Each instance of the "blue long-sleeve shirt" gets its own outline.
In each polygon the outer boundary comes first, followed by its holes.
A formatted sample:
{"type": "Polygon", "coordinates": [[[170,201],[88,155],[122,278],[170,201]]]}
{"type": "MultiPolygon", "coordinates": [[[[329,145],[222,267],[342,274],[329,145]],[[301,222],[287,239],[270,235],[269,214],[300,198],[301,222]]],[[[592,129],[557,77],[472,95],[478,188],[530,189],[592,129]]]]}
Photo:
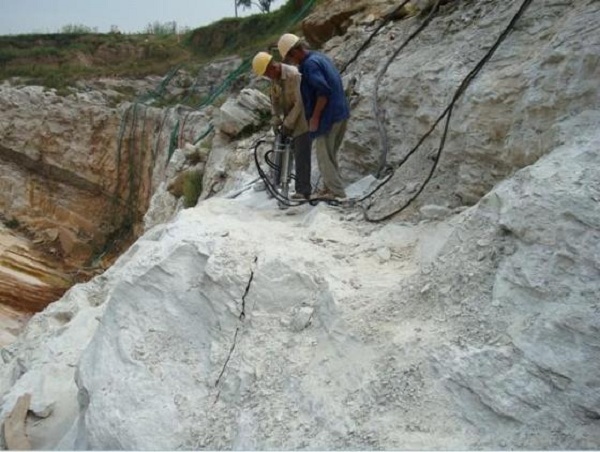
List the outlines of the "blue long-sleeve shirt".
{"type": "Polygon", "coordinates": [[[302,74],[301,93],[307,120],[312,117],[318,96],[323,96],[327,97],[327,103],[321,115],[318,130],[310,133],[312,138],[329,133],[333,124],[349,118],[350,112],[340,75],[332,61],[322,53],[311,50],[299,66],[299,70],[302,74]]]}

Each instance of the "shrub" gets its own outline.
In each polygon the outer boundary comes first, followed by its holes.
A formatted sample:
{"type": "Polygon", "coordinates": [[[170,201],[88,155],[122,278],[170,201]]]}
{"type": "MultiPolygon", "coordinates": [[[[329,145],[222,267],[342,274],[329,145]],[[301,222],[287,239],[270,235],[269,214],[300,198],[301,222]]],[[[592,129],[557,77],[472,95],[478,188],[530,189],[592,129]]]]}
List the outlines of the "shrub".
{"type": "Polygon", "coordinates": [[[97,33],[97,28],[92,28],[82,24],[67,24],[61,28],[60,33],[67,34],[80,34],[97,33]]]}
{"type": "Polygon", "coordinates": [[[187,208],[195,206],[202,191],[202,181],[203,175],[200,171],[194,170],[186,172],[183,183],[183,187],[184,207],[187,208]]]}
{"type": "Polygon", "coordinates": [[[288,0],[286,4],[274,12],[267,14],[261,13],[241,18],[226,18],[207,26],[198,28],[191,31],[187,39],[187,44],[200,56],[210,58],[225,54],[234,53],[247,50],[254,50],[261,47],[265,48],[274,43],[282,32],[289,30],[290,25],[302,18],[299,13],[306,13],[305,5],[309,5],[311,0],[305,0],[301,2],[297,0],[288,0]]]}
{"type": "Polygon", "coordinates": [[[0,67],[1,67],[5,65],[12,60],[16,58],[17,58],[18,54],[15,50],[11,49],[0,49],[0,67]]]}
{"type": "Polygon", "coordinates": [[[5,226],[10,229],[16,229],[20,226],[20,222],[15,218],[10,219],[5,221],[5,226]]]}

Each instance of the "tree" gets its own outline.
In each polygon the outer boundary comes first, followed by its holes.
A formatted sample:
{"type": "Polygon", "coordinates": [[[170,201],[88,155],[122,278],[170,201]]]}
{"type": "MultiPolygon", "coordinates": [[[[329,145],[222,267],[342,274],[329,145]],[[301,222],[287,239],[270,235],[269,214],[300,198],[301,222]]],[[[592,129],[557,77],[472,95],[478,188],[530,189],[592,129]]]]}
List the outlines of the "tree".
{"type": "Polygon", "coordinates": [[[98,31],[97,27],[92,28],[82,24],[67,24],[62,27],[59,33],[66,34],[86,34],[97,33],[98,31]]]}
{"type": "Polygon", "coordinates": [[[274,0],[235,0],[236,12],[237,17],[237,7],[240,6],[244,8],[244,9],[248,9],[254,6],[258,7],[261,12],[265,13],[269,13],[271,5],[274,0]]]}
{"type": "Polygon", "coordinates": [[[163,36],[168,35],[173,35],[177,33],[177,25],[175,21],[166,22],[162,23],[156,21],[153,23],[149,23],[146,28],[146,33],[149,34],[159,35],[163,36]]]}

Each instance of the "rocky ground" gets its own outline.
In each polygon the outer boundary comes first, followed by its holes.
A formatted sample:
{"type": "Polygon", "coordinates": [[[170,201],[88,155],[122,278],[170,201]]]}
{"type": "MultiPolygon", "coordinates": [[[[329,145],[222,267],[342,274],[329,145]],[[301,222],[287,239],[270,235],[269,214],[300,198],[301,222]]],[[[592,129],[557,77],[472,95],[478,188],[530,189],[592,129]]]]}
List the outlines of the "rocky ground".
{"type": "MultiPolygon", "coordinates": [[[[241,141],[232,136],[264,98],[248,91],[222,105],[205,167],[202,199],[194,208],[183,210],[160,182],[145,218],[145,233],[109,270],[85,284],[75,285],[63,298],[32,318],[21,336],[3,350],[0,371],[1,419],[18,418],[17,401],[26,393],[32,397],[20,423],[34,449],[592,449],[600,448],[599,330],[600,256],[599,114],[598,1],[536,0],[504,44],[457,104],[446,145],[434,177],[410,210],[383,223],[365,222],[362,209],[321,206],[279,210],[273,200],[249,188],[256,177],[250,145],[261,133],[241,141]]],[[[388,161],[398,163],[437,118],[459,83],[510,20],[521,2],[447,1],[425,32],[389,68],[379,89],[391,146],[388,161]]],[[[412,32],[424,18],[418,15],[387,24],[344,77],[352,87],[352,119],[342,151],[342,166],[354,197],[369,183],[364,177],[380,158],[379,130],[372,111],[375,80],[392,48],[412,32]]],[[[382,215],[400,206],[424,182],[436,144],[428,143],[375,197],[369,214],[382,215]]],[[[361,19],[347,24],[346,34],[330,39],[324,48],[339,62],[347,61],[373,28],[362,12],[361,19]]],[[[173,153],[172,168],[185,166],[185,148],[173,153]]]]}
{"type": "Polygon", "coordinates": [[[598,115],[585,115],[563,129],[582,132],[531,167],[517,173],[473,207],[439,220],[377,224],[363,222],[359,211],[322,206],[281,211],[262,192],[246,191],[235,199],[213,198],[179,214],[174,222],[152,228],[105,274],[77,287],[30,322],[21,341],[6,349],[8,360],[4,368],[5,410],[24,392],[33,394],[31,413],[49,413],[28,428],[34,447],[82,448],[251,449],[391,449],[596,448],[600,442],[597,426],[600,403],[597,392],[598,270],[598,134],[589,127],[598,115]]]}

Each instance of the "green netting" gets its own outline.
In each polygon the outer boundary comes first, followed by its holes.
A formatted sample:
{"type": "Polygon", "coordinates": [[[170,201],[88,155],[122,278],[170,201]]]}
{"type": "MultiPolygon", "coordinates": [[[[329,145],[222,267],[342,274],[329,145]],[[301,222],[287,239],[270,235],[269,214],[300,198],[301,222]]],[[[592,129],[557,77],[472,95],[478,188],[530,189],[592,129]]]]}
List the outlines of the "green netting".
{"type": "Polygon", "coordinates": [[[176,124],[170,135],[169,146],[168,154],[167,159],[167,165],[172,155],[177,147],[178,143],[178,137],[180,126],[180,122],[181,121],[177,120],[176,124]]]}
{"type": "MultiPolygon", "coordinates": [[[[120,169],[123,141],[128,122],[131,122],[131,132],[128,142],[129,169],[128,173],[129,187],[129,210],[133,209],[133,198],[138,186],[136,178],[140,168],[135,168],[135,160],[133,154],[135,142],[135,130],[138,124],[138,104],[146,105],[147,103],[163,96],[169,84],[181,68],[181,64],[170,70],[155,89],[137,97],[131,106],[124,113],[119,133],[117,153],[117,163],[119,172],[116,189],[115,200],[118,195],[120,187],[120,169]]],[[[242,75],[249,71],[253,55],[246,56],[238,67],[225,77],[218,87],[210,92],[203,100],[192,108],[199,110],[214,103],[217,98],[222,94],[242,75]]],[[[178,145],[178,140],[181,124],[178,120],[170,134],[166,165],[168,163],[178,145]]],[[[303,7],[282,29],[289,28],[303,18],[314,5],[317,0],[311,0],[305,3],[303,7]]],[[[153,153],[153,163],[156,158],[160,144],[160,137],[170,109],[166,109],[155,142],[153,153]]],[[[213,124],[209,124],[207,128],[194,142],[196,144],[214,130],[213,124]]],[[[145,131],[146,114],[144,114],[142,130],[145,131]]],[[[188,101],[190,93],[183,98],[182,102],[188,101]]],[[[192,91],[198,84],[198,78],[192,86],[192,91]]]]}
{"type": "MultiPolygon", "coordinates": [[[[205,99],[195,106],[196,109],[200,109],[211,104],[238,78],[243,74],[249,71],[252,59],[255,53],[255,52],[245,58],[240,65],[240,66],[233,71],[222,81],[220,85],[209,94],[205,99]]],[[[312,8],[316,0],[309,0],[303,7],[282,29],[286,29],[297,23],[301,19],[305,16],[308,11],[312,8]]]]}
{"type": "Polygon", "coordinates": [[[151,100],[162,97],[164,94],[168,85],[175,76],[180,69],[182,65],[178,65],[170,70],[168,74],[164,77],[160,84],[153,90],[138,97],[135,102],[141,103],[145,103],[151,100]]]}
{"type": "Polygon", "coordinates": [[[214,127],[212,123],[208,125],[208,127],[205,132],[204,132],[197,138],[195,140],[193,144],[196,145],[210,133],[213,131],[214,127]]]}

